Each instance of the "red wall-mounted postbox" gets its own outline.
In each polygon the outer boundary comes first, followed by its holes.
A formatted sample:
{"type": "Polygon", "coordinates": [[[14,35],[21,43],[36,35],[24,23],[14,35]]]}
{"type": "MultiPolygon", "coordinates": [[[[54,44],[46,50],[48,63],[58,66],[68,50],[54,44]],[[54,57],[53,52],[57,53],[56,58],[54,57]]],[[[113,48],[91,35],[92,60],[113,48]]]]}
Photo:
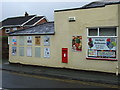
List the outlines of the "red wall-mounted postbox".
{"type": "Polygon", "coordinates": [[[62,48],[62,63],[68,63],[68,48],[62,48]]]}

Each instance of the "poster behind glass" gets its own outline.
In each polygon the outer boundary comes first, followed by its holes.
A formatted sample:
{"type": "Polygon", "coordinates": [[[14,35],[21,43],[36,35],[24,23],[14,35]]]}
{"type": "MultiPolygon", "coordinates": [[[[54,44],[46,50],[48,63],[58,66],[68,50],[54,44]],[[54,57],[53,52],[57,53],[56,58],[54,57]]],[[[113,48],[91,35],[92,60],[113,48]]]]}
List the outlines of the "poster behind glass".
{"type": "Polygon", "coordinates": [[[44,36],[44,46],[49,46],[50,44],[50,36],[44,36]]]}
{"type": "Polygon", "coordinates": [[[13,36],[12,39],[12,45],[16,45],[17,44],[17,40],[16,36],[13,36]]]}
{"type": "Polygon", "coordinates": [[[91,38],[88,38],[88,57],[104,58],[116,58],[116,51],[117,47],[115,46],[117,46],[117,42],[116,38],[112,37],[95,37],[91,38]]]}
{"type": "Polygon", "coordinates": [[[12,55],[15,56],[17,51],[17,48],[16,47],[12,47],[12,55]]]}
{"type": "Polygon", "coordinates": [[[27,36],[27,45],[32,45],[32,36],[27,36]]]}
{"type": "Polygon", "coordinates": [[[50,56],[50,49],[48,48],[44,48],[44,56],[45,58],[49,58],[50,56]]]}
{"type": "Polygon", "coordinates": [[[36,45],[40,46],[40,36],[35,36],[35,45],[36,45]]]}

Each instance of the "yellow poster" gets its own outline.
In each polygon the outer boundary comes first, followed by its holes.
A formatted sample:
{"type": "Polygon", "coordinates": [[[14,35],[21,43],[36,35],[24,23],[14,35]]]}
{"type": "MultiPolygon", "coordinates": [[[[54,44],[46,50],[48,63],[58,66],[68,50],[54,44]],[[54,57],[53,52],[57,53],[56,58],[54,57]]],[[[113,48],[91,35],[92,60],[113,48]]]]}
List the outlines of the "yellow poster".
{"type": "Polygon", "coordinates": [[[35,36],[35,45],[40,45],[40,36],[35,36]]]}

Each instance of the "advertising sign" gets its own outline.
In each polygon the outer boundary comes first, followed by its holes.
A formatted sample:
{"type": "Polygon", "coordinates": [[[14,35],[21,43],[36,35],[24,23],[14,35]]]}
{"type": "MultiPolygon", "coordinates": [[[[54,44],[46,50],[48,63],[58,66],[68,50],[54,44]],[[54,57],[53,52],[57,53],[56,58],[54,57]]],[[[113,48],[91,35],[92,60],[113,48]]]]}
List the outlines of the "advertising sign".
{"type": "Polygon", "coordinates": [[[73,36],[72,39],[72,50],[75,51],[82,51],[82,36],[73,36]]]}
{"type": "Polygon", "coordinates": [[[92,38],[88,38],[88,57],[92,57],[107,58],[116,58],[116,52],[117,46],[116,48],[117,42],[116,38],[112,37],[108,38],[110,37],[94,37],[92,38]]]}

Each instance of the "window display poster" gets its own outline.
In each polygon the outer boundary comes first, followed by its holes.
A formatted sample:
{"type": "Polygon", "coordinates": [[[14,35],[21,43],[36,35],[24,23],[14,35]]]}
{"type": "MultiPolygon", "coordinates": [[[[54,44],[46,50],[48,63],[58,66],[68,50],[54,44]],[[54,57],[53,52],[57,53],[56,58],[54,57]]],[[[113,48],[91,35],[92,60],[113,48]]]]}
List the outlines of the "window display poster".
{"type": "Polygon", "coordinates": [[[88,38],[88,57],[92,57],[103,58],[116,58],[116,51],[117,47],[116,44],[117,46],[117,42],[116,38],[112,37],[108,38],[110,37],[94,37],[92,38],[88,38]]]}
{"type": "Polygon", "coordinates": [[[107,38],[103,37],[99,38],[101,37],[97,38],[99,37],[95,37],[93,38],[88,38],[88,48],[90,49],[103,50],[116,50],[117,41],[116,38],[110,37],[112,38],[110,38],[105,37],[107,38]]]}
{"type": "Polygon", "coordinates": [[[32,47],[27,47],[27,56],[32,56],[32,47]]]}
{"type": "Polygon", "coordinates": [[[50,36],[44,36],[44,46],[49,46],[50,44],[50,36]]]}
{"type": "Polygon", "coordinates": [[[27,36],[27,45],[32,45],[32,36],[27,36]]]}
{"type": "Polygon", "coordinates": [[[82,51],[82,36],[73,36],[72,39],[72,50],[77,51],[82,51]]]}
{"type": "Polygon", "coordinates": [[[15,56],[17,51],[16,48],[17,47],[12,47],[12,55],[15,56]]]}
{"type": "Polygon", "coordinates": [[[12,39],[12,44],[15,45],[17,44],[17,41],[16,36],[13,36],[12,39]]]}
{"type": "Polygon", "coordinates": [[[35,36],[35,45],[40,45],[40,36],[35,36]]]}
{"type": "Polygon", "coordinates": [[[50,49],[48,48],[44,48],[44,57],[49,58],[50,56],[50,49]]]}

